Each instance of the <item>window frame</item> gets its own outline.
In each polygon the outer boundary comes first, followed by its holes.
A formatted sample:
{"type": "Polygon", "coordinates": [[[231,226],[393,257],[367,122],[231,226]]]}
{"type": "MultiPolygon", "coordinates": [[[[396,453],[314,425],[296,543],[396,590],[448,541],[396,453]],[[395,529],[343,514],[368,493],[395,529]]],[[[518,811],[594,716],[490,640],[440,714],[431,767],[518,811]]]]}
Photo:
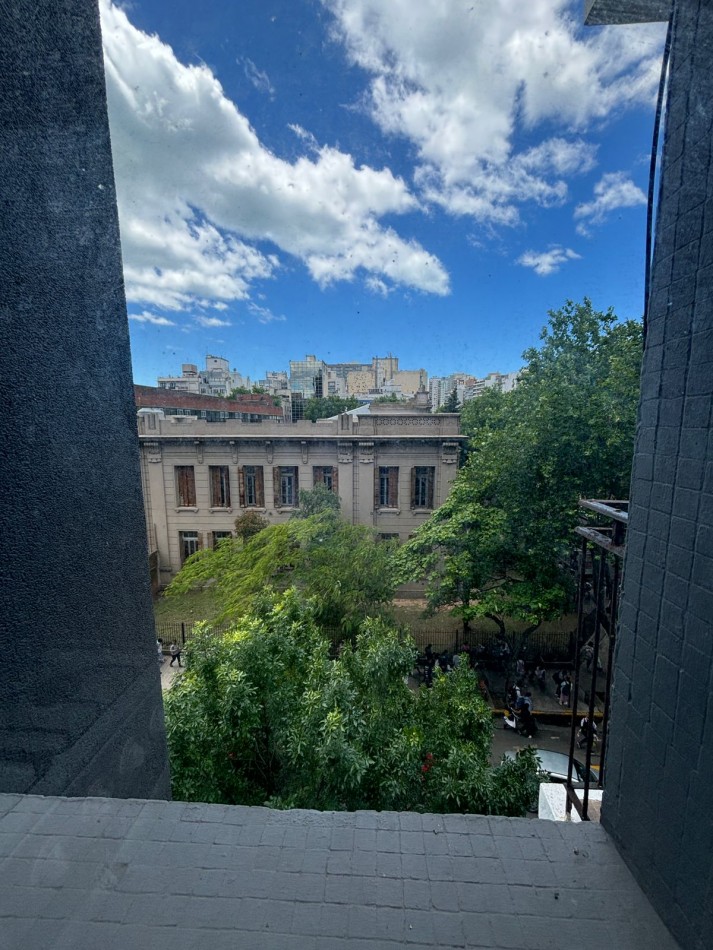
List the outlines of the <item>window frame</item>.
{"type": "Polygon", "coordinates": [[[411,508],[418,510],[433,510],[434,498],[435,476],[435,466],[413,466],[411,473],[411,508]]]}
{"type": "Polygon", "coordinates": [[[193,509],[197,508],[195,476],[195,467],[192,465],[174,465],[174,475],[176,498],[176,508],[182,508],[193,509]]]}
{"type": "Polygon", "coordinates": [[[201,540],[200,533],[196,530],[183,530],[179,532],[179,553],[181,566],[183,565],[189,557],[201,550],[201,540]],[[186,547],[189,541],[195,541],[195,549],[187,552],[186,547]]]}
{"type": "Polygon", "coordinates": [[[230,469],[228,465],[209,465],[209,475],[211,508],[226,509],[231,509],[230,469]]]}
{"type": "Polygon", "coordinates": [[[378,466],[375,473],[375,505],[378,510],[394,510],[398,509],[399,480],[399,466],[378,466]]]}

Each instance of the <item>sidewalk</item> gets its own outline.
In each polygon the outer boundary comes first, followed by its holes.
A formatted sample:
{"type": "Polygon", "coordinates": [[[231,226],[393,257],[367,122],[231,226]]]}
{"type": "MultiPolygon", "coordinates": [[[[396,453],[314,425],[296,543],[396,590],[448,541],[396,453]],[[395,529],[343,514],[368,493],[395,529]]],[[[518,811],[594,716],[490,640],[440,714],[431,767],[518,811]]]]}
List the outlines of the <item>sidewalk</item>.
{"type": "Polygon", "coordinates": [[[185,668],[185,666],[179,668],[177,665],[170,667],[170,657],[166,655],[160,669],[161,681],[161,687],[163,691],[169,690],[173,684],[177,676],[181,674],[185,668]]]}

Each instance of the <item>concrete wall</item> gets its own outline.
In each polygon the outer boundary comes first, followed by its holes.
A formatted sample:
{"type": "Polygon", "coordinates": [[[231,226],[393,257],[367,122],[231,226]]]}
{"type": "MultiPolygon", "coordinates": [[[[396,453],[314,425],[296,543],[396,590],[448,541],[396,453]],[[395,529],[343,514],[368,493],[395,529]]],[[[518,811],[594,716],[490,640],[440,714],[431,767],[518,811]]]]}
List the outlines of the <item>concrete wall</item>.
{"type": "Polygon", "coordinates": [[[662,178],[656,237],[653,297],[645,350],[618,649],[616,659],[603,820],[662,917],[685,948],[710,947],[713,930],[713,438],[711,434],[711,406],[713,402],[713,174],[711,129],[713,122],[713,8],[708,0],[677,0],[662,178]]]}
{"type": "Polygon", "coordinates": [[[0,515],[3,542],[0,719],[0,790],[55,795],[168,797],[169,787],[161,695],[152,618],[127,323],[97,7],[88,0],[37,0],[31,4],[1,2],[0,178],[3,190],[0,243],[0,376],[3,380],[2,446],[5,493],[0,515]]]}

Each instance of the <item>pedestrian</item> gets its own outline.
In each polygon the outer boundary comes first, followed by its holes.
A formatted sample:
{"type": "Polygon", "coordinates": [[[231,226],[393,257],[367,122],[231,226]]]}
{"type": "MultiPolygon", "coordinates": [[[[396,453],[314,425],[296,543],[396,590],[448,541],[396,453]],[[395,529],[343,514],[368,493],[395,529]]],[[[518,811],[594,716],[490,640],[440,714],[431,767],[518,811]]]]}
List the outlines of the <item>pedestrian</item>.
{"type": "Polygon", "coordinates": [[[540,691],[544,693],[546,688],[546,672],[542,664],[538,663],[538,664],[535,670],[535,679],[540,690],[540,691]]]}
{"type": "Polygon", "coordinates": [[[571,684],[569,674],[565,674],[565,679],[560,683],[559,701],[561,706],[569,707],[570,701],[571,684]]]}
{"type": "Polygon", "coordinates": [[[525,678],[526,671],[525,667],[525,663],[523,658],[518,658],[516,665],[516,675],[517,681],[519,685],[523,685],[525,678]]]}
{"type": "Polygon", "coordinates": [[[163,642],[159,637],[156,641],[157,651],[157,656],[159,665],[162,665],[164,661],[163,650],[163,642]]]}
{"type": "Polygon", "coordinates": [[[175,660],[178,660],[179,669],[182,665],[181,660],[181,649],[174,640],[170,645],[169,650],[171,657],[170,666],[173,666],[175,660]]]}

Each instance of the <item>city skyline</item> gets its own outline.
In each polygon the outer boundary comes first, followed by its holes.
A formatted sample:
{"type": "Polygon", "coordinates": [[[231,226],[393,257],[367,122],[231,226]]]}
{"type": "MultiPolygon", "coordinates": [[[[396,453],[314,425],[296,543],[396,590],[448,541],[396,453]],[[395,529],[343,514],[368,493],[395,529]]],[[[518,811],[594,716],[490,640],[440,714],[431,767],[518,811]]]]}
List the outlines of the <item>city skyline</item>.
{"type": "Polygon", "coordinates": [[[622,319],[640,318],[649,151],[664,32],[662,24],[584,29],[579,0],[533,0],[527,6],[507,0],[493,6],[446,0],[438,4],[354,0],[248,3],[238,9],[207,0],[198,19],[189,0],[135,0],[124,9],[101,0],[108,98],[135,380],[148,385],[166,369],[210,352],[230,353],[230,363],[255,380],[300,354],[316,352],[328,363],[398,351],[404,366],[427,366],[429,374],[511,372],[520,368],[522,351],[536,343],[549,311],[588,295],[598,310],[612,306],[622,319]]]}

